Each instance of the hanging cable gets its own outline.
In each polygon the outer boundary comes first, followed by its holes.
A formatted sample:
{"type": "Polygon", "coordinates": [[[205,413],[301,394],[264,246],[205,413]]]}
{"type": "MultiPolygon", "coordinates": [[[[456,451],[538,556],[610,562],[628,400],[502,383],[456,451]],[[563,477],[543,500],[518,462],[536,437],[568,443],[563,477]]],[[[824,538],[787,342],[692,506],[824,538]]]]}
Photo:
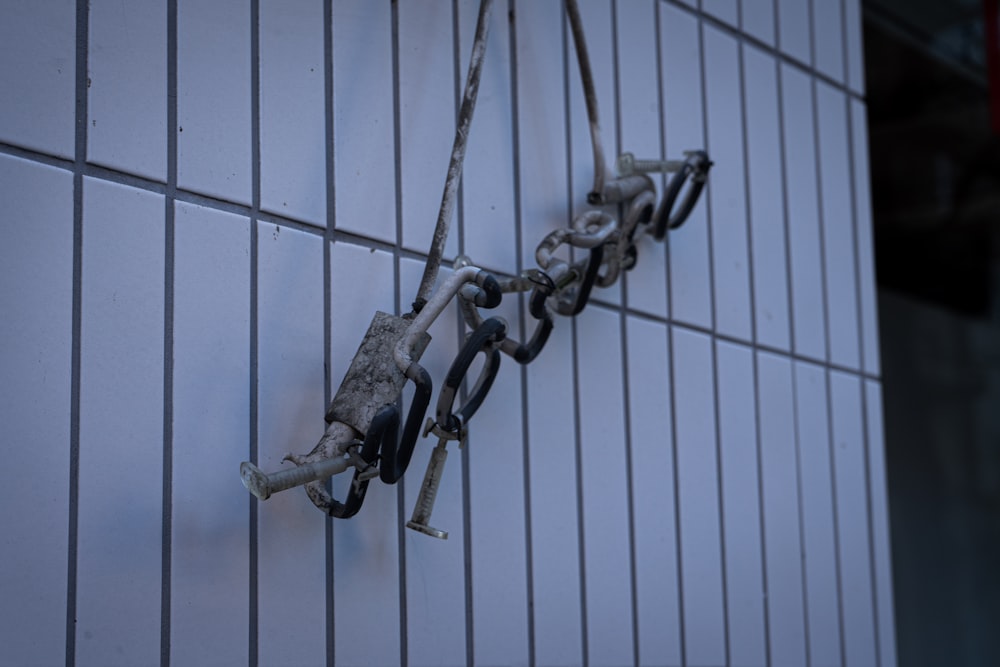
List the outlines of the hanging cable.
{"type": "Polygon", "coordinates": [[[566,0],[565,4],[572,32],[586,104],[594,159],[594,186],[586,198],[591,205],[599,205],[604,203],[604,186],[606,167],[601,139],[597,97],[586,44],[585,36],[577,0],[566,0]]]}
{"type": "Polygon", "coordinates": [[[414,312],[419,312],[427,302],[437,278],[448,235],[457,192],[461,179],[469,132],[475,107],[483,65],[489,28],[489,19],[493,0],[481,0],[472,52],[450,160],[440,208],[424,271],[413,306],[414,312]]]}

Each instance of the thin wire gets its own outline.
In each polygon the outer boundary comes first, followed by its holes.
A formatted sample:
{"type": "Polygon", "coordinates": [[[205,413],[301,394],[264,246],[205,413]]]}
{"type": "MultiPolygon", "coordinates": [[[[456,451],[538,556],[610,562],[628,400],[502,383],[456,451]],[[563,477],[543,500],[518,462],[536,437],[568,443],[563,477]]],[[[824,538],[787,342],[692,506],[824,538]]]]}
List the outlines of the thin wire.
{"type": "Polygon", "coordinates": [[[590,129],[594,160],[594,184],[592,190],[588,195],[588,203],[595,205],[603,204],[603,196],[606,167],[601,139],[598,108],[596,92],[586,44],[585,36],[577,0],[566,0],[565,4],[573,37],[584,93],[590,129]]]}
{"type": "Polygon", "coordinates": [[[460,183],[470,127],[476,102],[483,65],[489,28],[489,18],[493,0],[481,0],[474,42],[449,165],[439,213],[422,279],[412,309],[418,313],[427,302],[436,281],[446,243],[458,188],[460,183]]]}

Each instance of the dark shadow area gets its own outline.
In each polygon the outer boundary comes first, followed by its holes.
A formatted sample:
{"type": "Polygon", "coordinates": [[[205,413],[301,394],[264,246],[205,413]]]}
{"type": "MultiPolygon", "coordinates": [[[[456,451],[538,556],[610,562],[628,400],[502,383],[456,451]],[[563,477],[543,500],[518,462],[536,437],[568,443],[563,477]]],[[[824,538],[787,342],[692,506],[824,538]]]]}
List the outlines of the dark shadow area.
{"type": "Polygon", "coordinates": [[[898,657],[900,666],[1000,665],[1000,136],[991,130],[983,3],[978,0],[869,0],[864,3],[864,31],[874,217],[898,657]]]}

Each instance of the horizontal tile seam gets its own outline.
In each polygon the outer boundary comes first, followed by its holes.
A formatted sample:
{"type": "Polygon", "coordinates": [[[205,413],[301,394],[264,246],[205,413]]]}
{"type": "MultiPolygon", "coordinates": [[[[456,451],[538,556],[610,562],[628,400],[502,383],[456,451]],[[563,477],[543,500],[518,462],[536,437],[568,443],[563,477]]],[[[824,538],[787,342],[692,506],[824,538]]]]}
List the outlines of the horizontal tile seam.
{"type": "Polygon", "coordinates": [[[775,58],[779,61],[801,71],[806,74],[831,86],[853,99],[865,102],[866,98],[864,94],[851,88],[847,83],[840,82],[812,66],[752,35],[704,11],[688,5],[680,0],[659,0],[662,2],[702,21],[707,25],[719,30],[734,38],[742,44],[752,46],[775,58]]]}
{"type": "MultiPolygon", "coordinates": [[[[868,380],[881,381],[880,374],[844,366],[722,333],[709,328],[627,307],[624,314],[644,320],[660,323],[711,336],[715,339],[786,357],[791,359],[858,376],[868,380]]],[[[249,218],[254,217],[260,222],[285,227],[326,239],[328,229],[283,216],[254,210],[252,206],[177,188],[174,200],[249,218]]],[[[167,184],[125,172],[89,164],[84,165],[82,176],[127,186],[168,197],[167,184]]],[[[65,170],[71,174],[75,172],[76,162],[0,141],[0,153],[65,170]]],[[[334,241],[389,252],[397,252],[396,244],[359,234],[334,229],[332,235],[334,241]]],[[[399,257],[418,261],[426,259],[426,254],[399,247],[399,257]]],[[[591,304],[617,312],[621,306],[594,297],[591,304]]]]}

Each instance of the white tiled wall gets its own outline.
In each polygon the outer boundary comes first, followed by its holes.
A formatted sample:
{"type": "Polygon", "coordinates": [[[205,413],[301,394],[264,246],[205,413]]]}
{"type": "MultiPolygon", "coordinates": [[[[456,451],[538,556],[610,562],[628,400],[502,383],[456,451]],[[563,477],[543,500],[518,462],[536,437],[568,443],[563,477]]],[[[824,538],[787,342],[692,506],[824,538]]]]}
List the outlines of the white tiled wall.
{"type": "MultiPolygon", "coordinates": [[[[84,1],[0,5],[0,74],[9,102],[0,106],[0,306],[0,420],[7,458],[0,479],[0,639],[0,664],[161,665],[829,665],[894,667],[895,652],[858,0],[581,1],[608,158],[624,150],[648,159],[706,146],[716,164],[701,204],[665,246],[643,239],[636,268],[574,320],[560,318],[542,356],[524,368],[506,359],[462,451],[452,446],[432,522],[450,534],[443,542],[405,530],[431,445],[420,442],[408,475],[396,488],[373,482],[362,511],[350,521],[327,520],[298,490],[253,503],[236,474],[245,458],[275,470],[285,452],[308,452],[322,431],[324,410],[375,310],[406,312],[413,298],[438,208],[478,7],[475,1],[209,3],[84,1]]],[[[570,33],[559,0],[496,0],[484,72],[446,264],[459,253],[505,276],[533,266],[536,242],[583,210],[593,175],[586,115],[570,33]]],[[[422,362],[439,385],[461,339],[457,313],[449,309],[437,322],[422,362]]],[[[508,296],[499,309],[517,338],[531,335],[523,301],[508,296]]]]}

